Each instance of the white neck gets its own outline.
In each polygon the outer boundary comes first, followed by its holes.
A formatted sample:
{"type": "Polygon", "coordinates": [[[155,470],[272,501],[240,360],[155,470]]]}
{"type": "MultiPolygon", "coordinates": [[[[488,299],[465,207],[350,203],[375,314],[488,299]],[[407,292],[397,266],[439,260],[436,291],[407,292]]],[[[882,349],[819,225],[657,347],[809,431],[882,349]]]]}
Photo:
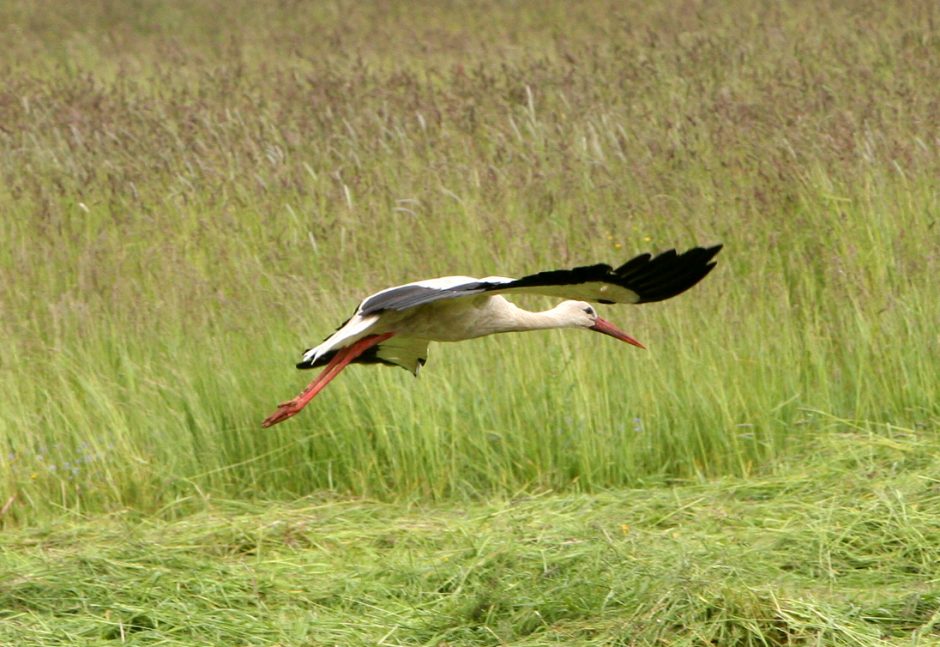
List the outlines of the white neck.
{"type": "Polygon", "coordinates": [[[407,329],[413,337],[439,341],[457,341],[499,333],[583,326],[573,318],[570,305],[565,310],[564,303],[544,312],[532,312],[519,308],[500,295],[492,295],[475,307],[467,308],[464,304],[449,309],[446,301],[436,310],[419,310],[415,313],[403,312],[403,318],[407,320],[407,329]]]}
{"type": "Polygon", "coordinates": [[[494,332],[520,332],[536,330],[575,327],[560,306],[544,311],[534,312],[523,309],[504,299],[499,299],[500,303],[492,312],[493,318],[494,332]]]}

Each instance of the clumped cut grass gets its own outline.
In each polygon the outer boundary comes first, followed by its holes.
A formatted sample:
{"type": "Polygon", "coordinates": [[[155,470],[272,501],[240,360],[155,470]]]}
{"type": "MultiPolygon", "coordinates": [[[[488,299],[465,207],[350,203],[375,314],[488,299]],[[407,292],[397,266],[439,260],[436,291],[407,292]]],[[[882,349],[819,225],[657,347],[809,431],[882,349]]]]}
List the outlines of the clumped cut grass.
{"type": "Polygon", "coordinates": [[[0,643],[22,645],[105,644],[438,645],[929,645],[940,635],[940,504],[938,444],[895,429],[884,436],[840,432],[822,440],[823,456],[801,456],[782,476],[742,479],[730,477],[699,485],[621,490],[598,494],[535,494],[486,502],[395,505],[363,500],[303,499],[289,504],[215,500],[202,512],[171,521],[125,513],[109,517],[68,515],[56,522],[0,535],[0,643]]]}
{"type": "Polygon", "coordinates": [[[0,7],[5,52],[0,62],[0,335],[0,489],[9,501],[1,523],[24,523],[58,511],[181,510],[212,497],[290,497],[321,491],[391,500],[467,498],[545,489],[584,492],[697,478],[772,474],[779,461],[847,428],[881,436],[892,425],[928,437],[940,421],[938,258],[940,78],[936,7],[931,3],[576,3],[451,4],[183,2],[102,3],[8,2],[0,7]],[[650,346],[644,353],[578,332],[510,336],[436,347],[420,380],[390,369],[351,368],[298,418],[266,432],[258,422],[305,380],[291,368],[299,352],[328,333],[366,293],[389,285],[442,274],[512,274],[581,263],[625,260],[637,252],[721,241],[720,268],[693,292],[663,304],[603,312],[650,346]]]}

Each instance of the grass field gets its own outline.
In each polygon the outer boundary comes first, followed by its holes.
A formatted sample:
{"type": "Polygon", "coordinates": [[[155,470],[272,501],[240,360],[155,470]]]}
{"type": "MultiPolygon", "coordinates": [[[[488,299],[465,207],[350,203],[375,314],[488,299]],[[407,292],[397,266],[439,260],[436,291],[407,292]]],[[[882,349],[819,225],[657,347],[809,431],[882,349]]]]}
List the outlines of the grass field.
{"type": "Polygon", "coordinates": [[[18,645],[123,641],[145,644],[695,644],[927,644],[940,642],[940,502],[940,33],[940,9],[931,2],[401,3],[313,2],[15,2],[0,3],[0,331],[5,343],[0,358],[0,642],[18,645]],[[345,319],[362,296],[389,285],[446,274],[511,275],[722,241],[718,269],[691,292],[661,304],[604,308],[602,314],[649,346],[646,352],[572,331],[510,335],[435,347],[419,380],[398,369],[349,369],[299,416],[268,431],[259,422],[310,377],[292,369],[298,355],[345,319]]]}
{"type": "Polygon", "coordinates": [[[172,522],[130,512],[86,518],[70,514],[0,536],[0,555],[7,566],[0,592],[1,644],[280,645],[659,645],[930,645],[938,643],[940,599],[937,577],[940,549],[939,443],[928,444],[902,432],[885,437],[845,432],[825,436],[818,455],[799,457],[779,476],[716,479],[696,485],[609,491],[601,494],[534,493],[470,503],[381,502],[318,496],[287,502],[220,500],[172,522]]]}

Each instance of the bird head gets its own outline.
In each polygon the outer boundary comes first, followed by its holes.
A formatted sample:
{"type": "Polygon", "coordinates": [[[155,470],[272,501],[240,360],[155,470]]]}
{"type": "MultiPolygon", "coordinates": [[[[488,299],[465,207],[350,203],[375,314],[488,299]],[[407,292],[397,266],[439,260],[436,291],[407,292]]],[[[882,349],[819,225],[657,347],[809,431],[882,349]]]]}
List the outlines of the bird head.
{"type": "Polygon", "coordinates": [[[611,336],[617,339],[641,348],[645,348],[640,342],[625,333],[609,322],[599,317],[594,307],[589,303],[582,301],[566,301],[558,306],[572,327],[578,327],[585,328],[611,336]]]}

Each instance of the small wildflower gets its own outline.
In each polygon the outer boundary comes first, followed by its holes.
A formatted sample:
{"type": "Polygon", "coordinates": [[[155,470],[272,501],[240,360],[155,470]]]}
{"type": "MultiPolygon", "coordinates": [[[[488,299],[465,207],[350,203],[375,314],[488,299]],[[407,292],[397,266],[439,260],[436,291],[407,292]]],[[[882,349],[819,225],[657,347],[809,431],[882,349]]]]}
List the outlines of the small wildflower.
{"type": "Polygon", "coordinates": [[[620,525],[620,529],[623,535],[627,535],[629,534],[631,529],[629,525],[625,523],[620,525]]]}
{"type": "Polygon", "coordinates": [[[650,242],[652,241],[652,237],[647,235],[643,237],[644,242],[650,242]]]}

